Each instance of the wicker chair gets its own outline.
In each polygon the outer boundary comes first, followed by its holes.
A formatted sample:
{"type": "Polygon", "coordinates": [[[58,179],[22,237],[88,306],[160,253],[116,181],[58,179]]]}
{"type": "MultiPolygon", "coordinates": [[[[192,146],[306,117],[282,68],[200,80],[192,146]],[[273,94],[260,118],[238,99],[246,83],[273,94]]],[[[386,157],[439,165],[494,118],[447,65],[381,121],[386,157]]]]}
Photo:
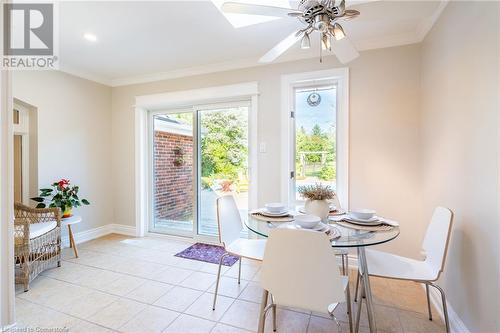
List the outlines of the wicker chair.
{"type": "Polygon", "coordinates": [[[15,210],[14,232],[15,240],[15,276],[16,284],[23,284],[25,292],[29,290],[29,283],[43,271],[56,266],[60,268],[61,254],[61,216],[59,208],[49,208],[37,209],[29,207],[16,202],[14,206],[15,210]]]}

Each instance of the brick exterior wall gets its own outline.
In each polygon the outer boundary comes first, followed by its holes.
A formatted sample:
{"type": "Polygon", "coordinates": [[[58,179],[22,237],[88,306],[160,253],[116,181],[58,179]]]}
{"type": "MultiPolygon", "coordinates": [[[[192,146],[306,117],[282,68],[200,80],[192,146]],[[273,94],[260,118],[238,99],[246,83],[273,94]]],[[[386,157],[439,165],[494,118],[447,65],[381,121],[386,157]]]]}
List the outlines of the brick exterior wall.
{"type": "Polygon", "coordinates": [[[192,159],[193,153],[193,137],[159,131],[155,131],[154,138],[154,165],[155,195],[154,210],[155,218],[181,221],[192,220],[193,206],[193,180],[192,171],[193,163],[192,159]],[[182,157],[183,161],[180,165],[175,163],[182,157]],[[180,154],[178,147],[182,151],[180,154]]]}

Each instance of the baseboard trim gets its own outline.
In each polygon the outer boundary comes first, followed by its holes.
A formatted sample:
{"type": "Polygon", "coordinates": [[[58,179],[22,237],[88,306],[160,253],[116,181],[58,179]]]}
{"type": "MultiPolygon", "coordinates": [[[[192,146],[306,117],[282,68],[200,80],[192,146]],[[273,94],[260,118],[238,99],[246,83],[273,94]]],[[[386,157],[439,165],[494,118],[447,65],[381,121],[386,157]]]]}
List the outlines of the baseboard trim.
{"type": "Polygon", "coordinates": [[[111,224],[111,232],[109,233],[114,233],[129,236],[134,236],[134,238],[137,234],[136,231],[136,227],[128,226],[120,224],[111,224]]]}
{"type": "MultiPolygon", "coordinates": [[[[76,243],[79,244],[85,242],[105,236],[113,233],[120,234],[128,236],[136,236],[136,229],[135,227],[118,224],[108,224],[99,227],[79,232],[74,233],[74,238],[76,243]]],[[[63,247],[69,247],[69,237],[66,227],[62,231],[61,243],[63,247]]]]}
{"type": "MultiPolygon", "coordinates": [[[[447,306],[450,328],[451,333],[470,333],[469,329],[466,326],[447,300],[447,306]]],[[[439,292],[436,288],[430,287],[429,291],[429,295],[431,302],[434,306],[444,323],[443,306],[442,308],[441,296],[439,292]]],[[[425,290],[425,286],[423,283],[422,286],[425,290]]]]}

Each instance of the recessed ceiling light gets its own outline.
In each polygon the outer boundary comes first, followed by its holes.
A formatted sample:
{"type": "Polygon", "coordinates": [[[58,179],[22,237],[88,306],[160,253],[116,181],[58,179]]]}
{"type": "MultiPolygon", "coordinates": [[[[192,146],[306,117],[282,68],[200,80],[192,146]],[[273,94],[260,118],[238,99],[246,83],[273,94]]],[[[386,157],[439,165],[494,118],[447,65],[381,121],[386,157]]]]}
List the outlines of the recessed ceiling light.
{"type": "Polygon", "coordinates": [[[91,33],[86,33],[82,36],[87,40],[92,42],[96,42],[97,40],[97,36],[91,33]]]}

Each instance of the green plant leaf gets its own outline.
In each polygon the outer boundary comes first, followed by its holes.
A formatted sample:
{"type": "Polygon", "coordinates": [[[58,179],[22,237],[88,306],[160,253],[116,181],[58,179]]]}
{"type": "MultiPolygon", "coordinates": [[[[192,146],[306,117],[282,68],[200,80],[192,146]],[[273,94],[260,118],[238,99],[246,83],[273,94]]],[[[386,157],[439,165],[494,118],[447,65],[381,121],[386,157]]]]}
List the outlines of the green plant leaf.
{"type": "Polygon", "coordinates": [[[46,205],[43,203],[38,203],[36,206],[36,208],[46,208],[46,205]]]}
{"type": "Polygon", "coordinates": [[[34,197],[30,199],[34,201],[36,202],[40,202],[41,203],[45,201],[45,199],[41,197],[34,197]]]}
{"type": "Polygon", "coordinates": [[[85,205],[90,205],[90,202],[86,199],[82,199],[81,202],[85,205]]]}

